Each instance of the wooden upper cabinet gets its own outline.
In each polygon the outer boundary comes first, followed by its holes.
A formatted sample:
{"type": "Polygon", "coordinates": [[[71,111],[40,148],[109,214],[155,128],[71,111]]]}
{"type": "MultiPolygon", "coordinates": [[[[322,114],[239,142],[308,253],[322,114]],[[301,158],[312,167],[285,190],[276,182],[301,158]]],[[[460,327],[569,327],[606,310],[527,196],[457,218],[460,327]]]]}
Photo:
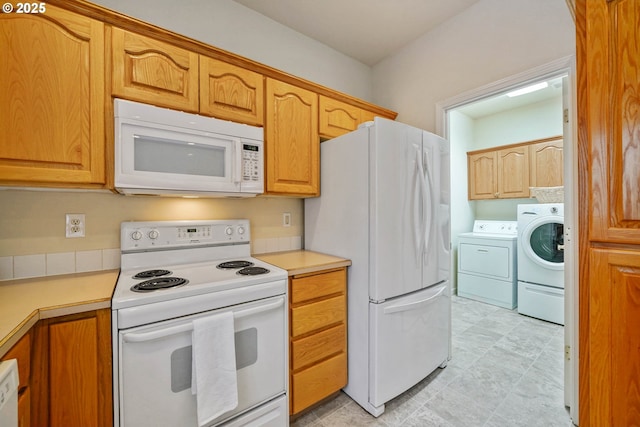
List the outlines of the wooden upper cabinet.
{"type": "Polygon", "coordinates": [[[104,69],[104,25],[98,21],[47,4],[44,14],[0,14],[0,49],[4,58],[0,63],[0,162],[0,181],[5,184],[81,187],[102,187],[105,182],[105,133],[104,106],[105,92],[104,69]]]}
{"type": "Polygon", "coordinates": [[[529,146],[530,171],[530,187],[554,187],[563,185],[563,139],[556,139],[554,140],[541,142],[533,144],[529,146]]]}
{"type": "Polygon", "coordinates": [[[237,66],[207,57],[200,56],[200,110],[203,114],[217,117],[223,119],[254,125],[262,126],[264,122],[264,79],[262,75],[237,66]]]}
{"type": "Polygon", "coordinates": [[[468,198],[472,200],[493,199],[498,197],[497,174],[497,153],[493,151],[470,154],[468,156],[468,198]]]}
{"type": "MultiPolygon", "coordinates": [[[[332,98],[323,95],[319,95],[319,128],[320,136],[324,138],[333,138],[357,129],[359,125],[365,122],[374,120],[375,113],[371,112],[332,98]]],[[[390,119],[395,118],[391,116],[386,117],[390,119]]]]}
{"type": "Polygon", "coordinates": [[[476,151],[467,153],[468,165],[468,200],[477,200],[499,198],[530,198],[530,187],[554,187],[563,185],[563,141],[560,136],[546,139],[476,151]]]}
{"type": "Polygon", "coordinates": [[[319,98],[319,131],[321,137],[331,138],[336,137],[349,132],[355,130],[362,121],[362,111],[357,107],[320,95],[319,98]]]}
{"type": "Polygon", "coordinates": [[[527,145],[498,150],[497,155],[497,175],[498,193],[500,198],[526,198],[530,196],[529,183],[529,151],[527,145]]]}
{"type": "Polygon", "coordinates": [[[318,122],[318,94],[274,79],[266,78],[266,97],[265,149],[266,189],[266,193],[306,196],[319,196],[319,145],[318,122]]]}
{"type": "Polygon", "coordinates": [[[199,57],[197,53],[147,37],[114,27],[112,31],[112,92],[114,96],[179,110],[197,113],[199,109],[199,92],[198,87],[199,57]]]}

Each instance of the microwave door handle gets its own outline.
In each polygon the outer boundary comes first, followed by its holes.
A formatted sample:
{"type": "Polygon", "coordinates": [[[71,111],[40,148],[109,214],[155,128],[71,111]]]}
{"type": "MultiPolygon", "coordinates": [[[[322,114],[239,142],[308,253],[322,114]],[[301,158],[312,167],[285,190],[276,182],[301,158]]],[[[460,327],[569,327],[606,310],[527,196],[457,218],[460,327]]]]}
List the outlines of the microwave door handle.
{"type": "MultiPolygon", "coordinates": [[[[143,342],[155,340],[163,338],[181,333],[188,332],[193,330],[193,325],[191,321],[183,324],[159,330],[148,332],[135,333],[133,332],[123,334],[123,340],[126,342],[143,342]]],[[[279,299],[279,300],[266,305],[250,308],[233,313],[234,315],[234,319],[238,319],[274,309],[278,308],[284,304],[284,298],[279,299]]]]}
{"type": "Polygon", "coordinates": [[[242,154],[242,141],[238,139],[234,140],[233,153],[233,157],[235,160],[235,164],[233,170],[233,182],[237,184],[241,184],[243,155],[242,154]]]}

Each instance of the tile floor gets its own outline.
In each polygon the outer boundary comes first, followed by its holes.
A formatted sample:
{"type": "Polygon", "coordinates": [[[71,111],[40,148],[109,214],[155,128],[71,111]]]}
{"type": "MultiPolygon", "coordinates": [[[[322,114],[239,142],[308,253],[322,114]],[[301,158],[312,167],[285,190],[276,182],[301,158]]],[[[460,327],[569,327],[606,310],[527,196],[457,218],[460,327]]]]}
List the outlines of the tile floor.
{"type": "Polygon", "coordinates": [[[341,426],[422,427],[434,426],[449,427],[512,427],[519,426],[534,427],[573,426],[563,402],[563,350],[564,344],[563,327],[517,314],[517,312],[454,296],[452,307],[452,359],[446,368],[438,369],[420,383],[387,404],[385,412],[377,419],[367,413],[344,393],[297,419],[291,425],[295,427],[337,427],[341,426]]]}

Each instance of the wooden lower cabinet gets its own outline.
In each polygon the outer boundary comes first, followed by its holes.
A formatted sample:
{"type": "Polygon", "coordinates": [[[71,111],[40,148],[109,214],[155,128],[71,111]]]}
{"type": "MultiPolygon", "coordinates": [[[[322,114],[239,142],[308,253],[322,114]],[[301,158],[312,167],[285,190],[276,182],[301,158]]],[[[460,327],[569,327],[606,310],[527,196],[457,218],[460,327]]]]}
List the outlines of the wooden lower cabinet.
{"type": "Polygon", "coordinates": [[[76,426],[90,427],[95,426],[112,426],[113,409],[112,405],[111,320],[109,308],[79,314],[42,320],[35,326],[34,349],[32,354],[34,374],[32,389],[31,416],[34,426],[46,425],[51,427],[76,426]]]}
{"type": "Polygon", "coordinates": [[[30,418],[31,404],[30,406],[31,398],[30,388],[31,378],[31,333],[27,332],[6,354],[1,360],[16,359],[18,364],[18,373],[19,379],[18,394],[18,427],[27,427],[31,426],[30,418]]]}
{"type": "Polygon", "coordinates": [[[347,383],[347,343],[346,320],[346,267],[332,270],[294,276],[290,278],[289,296],[290,300],[290,414],[297,414],[343,388],[347,383]]]}

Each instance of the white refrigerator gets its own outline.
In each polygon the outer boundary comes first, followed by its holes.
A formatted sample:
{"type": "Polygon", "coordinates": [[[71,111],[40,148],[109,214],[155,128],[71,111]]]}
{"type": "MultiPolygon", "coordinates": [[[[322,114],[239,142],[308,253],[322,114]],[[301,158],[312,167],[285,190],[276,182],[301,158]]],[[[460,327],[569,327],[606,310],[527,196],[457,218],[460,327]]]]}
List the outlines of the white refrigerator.
{"type": "Polygon", "coordinates": [[[353,262],[348,271],[348,384],[343,390],[363,408],[376,417],[384,412],[385,403],[417,384],[437,368],[446,366],[450,353],[451,323],[450,275],[451,271],[449,145],[447,141],[431,133],[394,121],[377,118],[355,131],[321,143],[321,197],[305,199],[305,249],[349,258],[353,262]]]}

